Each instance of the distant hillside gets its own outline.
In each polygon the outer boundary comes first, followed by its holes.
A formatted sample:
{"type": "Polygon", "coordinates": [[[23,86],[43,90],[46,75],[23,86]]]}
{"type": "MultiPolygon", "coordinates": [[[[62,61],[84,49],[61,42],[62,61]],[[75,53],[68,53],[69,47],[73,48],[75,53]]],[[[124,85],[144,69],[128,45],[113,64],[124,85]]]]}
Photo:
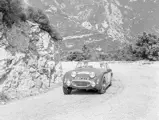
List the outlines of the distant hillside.
{"type": "Polygon", "coordinates": [[[98,44],[105,51],[110,51],[115,49],[122,45],[120,44],[125,41],[133,40],[133,37],[140,33],[144,31],[151,32],[159,33],[159,18],[158,14],[159,8],[159,1],[155,0],[120,0],[122,1],[116,0],[25,0],[30,4],[36,7],[41,8],[46,12],[50,19],[52,23],[58,30],[64,38],[63,49],[64,50],[80,49],[84,42],[90,44],[90,43],[94,44],[98,44]]]}

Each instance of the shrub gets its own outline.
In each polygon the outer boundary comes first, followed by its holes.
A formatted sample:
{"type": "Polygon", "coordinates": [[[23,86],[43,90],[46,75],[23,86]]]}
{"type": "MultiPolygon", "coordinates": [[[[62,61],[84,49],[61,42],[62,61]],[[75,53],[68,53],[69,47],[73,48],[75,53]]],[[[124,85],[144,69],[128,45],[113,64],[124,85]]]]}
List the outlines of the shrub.
{"type": "Polygon", "coordinates": [[[40,25],[40,29],[45,31],[48,32],[51,37],[54,41],[62,40],[62,37],[60,35],[54,28],[50,23],[50,22],[47,16],[42,10],[34,8],[30,6],[27,7],[27,9],[24,7],[21,0],[0,0],[0,13],[2,13],[2,18],[0,22],[1,23],[8,28],[12,28],[13,24],[15,24],[19,25],[19,22],[26,22],[26,20],[30,20],[34,22],[39,24],[40,25]]]}
{"type": "Polygon", "coordinates": [[[14,23],[18,23],[20,21],[26,21],[26,17],[23,10],[22,5],[20,0],[1,0],[0,3],[0,12],[3,13],[2,22],[4,24],[9,28],[11,28],[14,23]]]}
{"type": "Polygon", "coordinates": [[[132,52],[136,57],[140,59],[154,61],[159,60],[159,39],[156,35],[152,34],[147,34],[145,31],[142,36],[139,36],[135,44],[132,52]]]}
{"type": "Polygon", "coordinates": [[[62,37],[60,35],[52,25],[51,25],[49,20],[46,14],[40,9],[36,9],[29,6],[28,9],[28,14],[27,12],[28,16],[27,14],[28,18],[26,18],[34,22],[39,24],[40,25],[40,29],[45,31],[48,32],[51,37],[54,41],[62,40],[62,37]]]}
{"type": "Polygon", "coordinates": [[[67,55],[67,60],[70,61],[80,61],[85,59],[83,53],[76,51],[74,52],[70,52],[68,56],[67,55]]]}
{"type": "Polygon", "coordinates": [[[91,51],[89,47],[86,45],[85,44],[82,48],[82,50],[80,53],[79,51],[69,52],[69,54],[68,54],[66,59],[69,61],[79,61],[86,60],[90,60],[92,56],[91,55],[90,51],[91,51]]]}

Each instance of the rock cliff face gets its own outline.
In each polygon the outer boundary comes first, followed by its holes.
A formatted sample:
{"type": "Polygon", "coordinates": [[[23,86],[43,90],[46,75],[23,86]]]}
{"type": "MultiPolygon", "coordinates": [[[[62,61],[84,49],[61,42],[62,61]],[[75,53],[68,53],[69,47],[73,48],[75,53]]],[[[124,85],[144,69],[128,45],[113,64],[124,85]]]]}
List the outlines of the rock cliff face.
{"type": "MultiPolygon", "coordinates": [[[[7,37],[11,36],[9,40],[7,41],[4,39],[1,40],[1,51],[2,55],[0,61],[0,93],[1,91],[6,95],[11,99],[20,98],[21,98],[38,94],[42,92],[44,92],[55,82],[54,79],[56,73],[53,68],[58,69],[55,65],[56,64],[54,60],[55,48],[55,44],[50,38],[49,34],[43,31],[40,31],[38,24],[35,24],[28,21],[28,23],[23,23],[21,27],[13,26],[12,30],[7,32],[7,37]],[[18,31],[24,27],[26,28],[27,25],[29,30],[24,30],[24,32],[28,33],[26,37],[26,34],[19,33],[18,31]],[[2,44],[3,41],[4,44],[2,44]]],[[[58,72],[60,71],[59,69],[58,72]]]]}
{"type": "Polygon", "coordinates": [[[65,42],[63,46],[63,50],[68,50],[76,48],[80,48],[80,47],[84,42],[90,44],[90,43],[95,44],[99,44],[101,48],[107,51],[112,50],[120,46],[120,43],[130,40],[133,40],[133,37],[142,32],[145,31],[158,33],[159,24],[158,22],[159,18],[157,14],[159,10],[159,1],[155,0],[121,0],[123,1],[115,0],[27,0],[27,3],[32,5],[36,7],[42,8],[48,15],[52,23],[60,32],[64,38],[65,42]]]}

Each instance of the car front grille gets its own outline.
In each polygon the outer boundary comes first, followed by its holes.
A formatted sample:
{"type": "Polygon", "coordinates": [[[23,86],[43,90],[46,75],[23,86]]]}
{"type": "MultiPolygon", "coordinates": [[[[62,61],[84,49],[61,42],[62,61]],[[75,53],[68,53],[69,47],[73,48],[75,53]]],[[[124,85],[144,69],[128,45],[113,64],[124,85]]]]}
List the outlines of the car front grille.
{"type": "Polygon", "coordinates": [[[79,80],[89,80],[89,77],[77,77],[74,79],[79,80]]]}
{"type": "Polygon", "coordinates": [[[90,86],[90,82],[86,81],[72,81],[72,85],[78,87],[86,87],[90,86]]]}

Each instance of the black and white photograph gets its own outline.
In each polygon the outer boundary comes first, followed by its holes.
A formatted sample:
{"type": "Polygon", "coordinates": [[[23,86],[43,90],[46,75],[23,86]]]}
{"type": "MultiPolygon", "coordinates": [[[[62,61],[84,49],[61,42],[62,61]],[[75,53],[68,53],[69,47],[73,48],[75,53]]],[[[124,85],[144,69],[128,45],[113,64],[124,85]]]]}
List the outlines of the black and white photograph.
{"type": "Polygon", "coordinates": [[[0,120],[159,120],[159,0],[0,0],[0,120]]]}

